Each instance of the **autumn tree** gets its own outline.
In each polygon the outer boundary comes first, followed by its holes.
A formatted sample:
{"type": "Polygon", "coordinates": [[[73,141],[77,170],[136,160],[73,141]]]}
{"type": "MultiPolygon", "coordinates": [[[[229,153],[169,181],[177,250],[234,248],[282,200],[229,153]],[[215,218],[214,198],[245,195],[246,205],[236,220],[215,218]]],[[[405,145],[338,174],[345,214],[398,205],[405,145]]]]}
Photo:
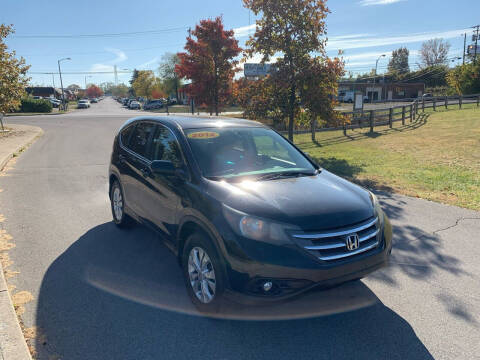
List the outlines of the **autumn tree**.
{"type": "Polygon", "coordinates": [[[179,53],[180,64],[176,65],[175,70],[181,78],[191,79],[192,83],[188,88],[189,95],[194,97],[197,103],[204,103],[209,106],[210,114],[212,110],[218,115],[220,107],[225,103],[231,92],[231,85],[234,75],[237,70],[236,66],[239,62],[235,59],[241,51],[235,38],[233,30],[225,31],[221,17],[218,17],[213,20],[201,20],[200,22],[187,38],[187,42],[185,46],[186,52],[179,53]]]}
{"type": "Polygon", "coordinates": [[[99,97],[103,95],[103,92],[101,88],[95,85],[90,85],[86,90],[86,95],[90,98],[95,98],[99,97]]]}
{"type": "Polygon", "coordinates": [[[123,83],[121,84],[116,85],[110,89],[113,96],[122,97],[127,97],[128,95],[129,87],[124,84],[123,83]]]}
{"type": "Polygon", "coordinates": [[[243,117],[254,120],[271,120],[273,127],[277,130],[285,130],[284,120],[288,113],[288,103],[284,100],[288,95],[288,84],[279,79],[277,79],[272,76],[267,77],[254,81],[243,78],[234,81],[232,96],[237,104],[241,106],[244,110],[243,117]]]}
{"type": "Polygon", "coordinates": [[[178,91],[182,84],[182,82],[180,78],[175,70],[175,67],[180,64],[180,60],[177,54],[167,53],[162,57],[162,61],[159,66],[159,75],[162,80],[164,89],[166,93],[170,94],[174,93],[178,100],[178,91]]]}
{"type": "Polygon", "coordinates": [[[393,51],[391,58],[388,65],[388,69],[389,73],[396,74],[404,74],[410,72],[409,65],[409,51],[406,47],[402,47],[393,51]]]}
{"type": "Polygon", "coordinates": [[[312,141],[315,141],[316,127],[318,119],[322,119],[327,126],[336,126],[343,125],[344,119],[340,112],[336,111],[334,107],[335,104],[333,100],[338,93],[338,81],[344,74],[344,63],[342,59],[337,57],[333,59],[318,57],[310,58],[303,68],[300,84],[300,96],[302,100],[302,106],[310,120],[312,141]]]}
{"type": "Polygon", "coordinates": [[[421,58],[421,63],[423,67],[428,67],[438,65],[446,65],[448,62],[448,55],[450,48],[450,43],[440,38],[436,38],[423,42],[420,52],[421,58]]]}
{"type": "Polygon", "coordinates": [[[463,65],[460,65],[451,70],[447,75],[447,81],[450,86],[455,89],[458,94],[475,94],[480,93],[480,62],[477,62],[477,64],[471,63],[463,65]]]}
{"type": "Polygon", "coordinates": [[[279,54],[276,65],[279,74],[284,76],[283,82],[288,86],[288,96],[284,100],[288,105],[288,137],[292,142],[295,116],[300,108],[298,93],[302,75],[302,67],[307,63],[312,53],[316,53],[320,57],[325,58],[325,47],[326,41],[323,37],[326,33],[326,27],[325,20],[329,11],[326,5],[326,0],[243,0],[244,6],[250,9],[256,15],[261,14],[261,18],[256,21],[256,32],[247,42],[249,48],[246,52],[250,55],[258,53],[262,55],[262,62],[267,62],[272,56],[279,54]]]}
{"type": "Polygon", "coordinates": [[[25,88],[29,80],[30,79],[25,76],[30,66],[26,65],[23,56],[19,60],[15,56],[15,51],[9,51],[4,41],[5,38],[10,34],[14,32],[12,26],[0,24],[0,114],[5,113],[17,108],[21,104],[21,99],[25,94],[25,88]]]}
{"type": "Polygon", "coordinates": [[[153,71],[149,70],[140,70],[137,77],[132,84],[132,86],[135,92],[136,96],[142,96],[140,97],[150,98],[155,85],[156,79],[155,75],[154,75],[153,71]]]}

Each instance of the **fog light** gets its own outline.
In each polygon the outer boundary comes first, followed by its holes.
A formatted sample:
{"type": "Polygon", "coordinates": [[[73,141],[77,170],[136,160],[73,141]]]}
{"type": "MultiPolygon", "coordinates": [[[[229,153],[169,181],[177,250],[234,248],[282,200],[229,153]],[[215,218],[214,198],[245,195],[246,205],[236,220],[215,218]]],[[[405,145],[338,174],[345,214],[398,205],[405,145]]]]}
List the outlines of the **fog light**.
{"type": "Polygon", "coordinates": [[[271,290],[273,285],[272,282],[268,281],[264,283],[263,285],[263,289],[266,293],[267,292],[271,290]]]}

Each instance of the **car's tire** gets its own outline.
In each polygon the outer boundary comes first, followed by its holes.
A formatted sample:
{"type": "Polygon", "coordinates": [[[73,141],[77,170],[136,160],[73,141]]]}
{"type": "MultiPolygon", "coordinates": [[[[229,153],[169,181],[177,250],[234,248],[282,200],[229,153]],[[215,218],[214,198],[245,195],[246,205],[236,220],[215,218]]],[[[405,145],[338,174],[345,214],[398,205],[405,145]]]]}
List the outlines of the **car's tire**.
{"type": "Polygon", "coordinates": [[[111,208],[113,220],[115,224],[119,227],[124,228],[130,227],[135,224],[133,220],[129,215],[125,213],[125,203],[122,188],[118,180],[115,180],[111,186],[110,195],[111,208]]]}
{"type": "Polygon", "coordinates": [[[211,240],[201,232],[194,232],[187,240],[183,249],[182,260],[182,264],[186,288],[189,296],[193,304],[202,312],[214,312],[218,310],[224,300],[222,296],[225,289],[225,277],[222,264],[218,254],[211,240]]]}

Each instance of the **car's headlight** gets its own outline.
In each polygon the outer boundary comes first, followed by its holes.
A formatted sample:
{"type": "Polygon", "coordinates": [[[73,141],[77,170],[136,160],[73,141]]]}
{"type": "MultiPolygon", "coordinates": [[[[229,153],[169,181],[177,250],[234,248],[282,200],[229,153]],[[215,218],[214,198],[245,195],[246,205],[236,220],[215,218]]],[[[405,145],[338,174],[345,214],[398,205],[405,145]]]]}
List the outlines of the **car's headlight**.
{"type": "Polygon", "coordinates": [[[383,216],[384,218],[383,212],[381,208],[377,197],[371,192],[369,192],[369,193],[373,208],[374,208],[375,215],[379,217],[380,226],[381,224],[383,227],[383,216]]]}
{"type": "Polygon", "coordinates": [[[224,205],[223,208],[223,212],[226,219],[236,234],[254,240],[277,244],[287,243],[290,244],[292,243],[286,231],[289,230],[299,230],[296,226],[286,224],[276,223],[248,215],[224,205]]]}

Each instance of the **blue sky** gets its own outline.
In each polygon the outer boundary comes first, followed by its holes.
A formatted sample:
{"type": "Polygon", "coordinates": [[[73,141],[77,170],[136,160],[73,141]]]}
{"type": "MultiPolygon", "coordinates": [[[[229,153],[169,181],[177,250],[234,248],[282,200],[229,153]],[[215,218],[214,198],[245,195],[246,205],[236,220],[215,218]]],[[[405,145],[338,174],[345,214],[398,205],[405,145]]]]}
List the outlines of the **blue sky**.
{"type": "MultiPolygon", "coordinates": [[[[52,75],[32,73],[37,72],[57,72],[57,59],[71,56],[71,61],[62,62],[64,86],[74,83],[84,86],[86,75],[88,84],[114,80],[113,74],[68,74],[68,72],[89,72],[112,71],[114,64],[120,69],[156,69],[164,52],[177,52],[183,49],[188,27],[193,27],[202,19],[222,15],[226,29],[236,29],[236,35],[242,45],[253,30],[254,18],[242,5],[242,0],[126,1],[122,0],[110,1],[64,1],[2,0],[0,23],[14,24],[16,34],[7,38],[7,45],[19,55],[24,56],[31,67],[32,84],[50,86],[52,82],[52,75]],[[38,37],[95,34],[118,34],[131,32],[141,32],[134,35],[106,35],[91,37],[38,37]]],[[[327,17],[328,37],[328,54],[332,56],[340,49],[344,49],[347,69],[355,73],[368,71],[375,66],[375,60],[383,53],[390,55],[391,51],[401,46],[406,46],[411,50],[410,63],[412,70],[419,60],[418,51],[422,41],[436,37],[442,37],[451,43],[450,57],[463,55],[463,33],[468,30],[470,40],[472,27],[480,21],[480,1],[470,0],[329,0],[328,5],[332,13],[327,17]]],[[[379,73],[385,72],[388,61],[388,57],[379,61],[379,73]]],[[[131,74],[119,74],[119,82],[127,82],[131,74]]],[[[55,74],[55,83],[58,88],[59,80],[55,74]]]]}

